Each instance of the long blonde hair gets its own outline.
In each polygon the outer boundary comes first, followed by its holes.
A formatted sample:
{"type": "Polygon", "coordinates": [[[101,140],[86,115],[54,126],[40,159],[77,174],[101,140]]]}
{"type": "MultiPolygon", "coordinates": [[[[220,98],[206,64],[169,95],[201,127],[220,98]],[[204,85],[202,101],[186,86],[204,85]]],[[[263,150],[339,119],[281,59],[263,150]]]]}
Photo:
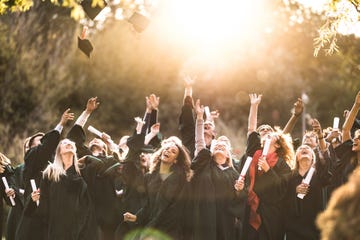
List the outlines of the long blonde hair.
{"type": "Polygon", "coordinates": [[[80,175],[80,171],[78,165],[78,161],[76,153],[76,147],[74,142],[69,140],[70,139],[64,139],[59,142],[59,143],[56,149],[56,153],[55,155],[54,162],[49,164],[43,172],[43,178],[47,178],[50,180],[57,182],[59,181],[61,176],[65,176],[66,174],[66,169],[65,171],[64,166],[60,153],[60,148],[63,141],[70,141],[73,145],[75,150],[74,153],[73,160],[73,164],[75,167],[76,172],[80,175]]]}

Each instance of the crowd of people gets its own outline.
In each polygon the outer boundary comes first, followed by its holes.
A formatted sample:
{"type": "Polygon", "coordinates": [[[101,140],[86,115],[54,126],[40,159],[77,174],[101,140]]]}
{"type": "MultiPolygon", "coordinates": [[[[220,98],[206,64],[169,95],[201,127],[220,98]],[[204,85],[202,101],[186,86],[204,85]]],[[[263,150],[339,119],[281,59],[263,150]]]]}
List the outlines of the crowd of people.
{"type": "Polygon", "coordinates": [[[232,153],[231,140],[225,136],[217,136],[215,129],[219,113],[201,105],[200,100],[194,101],[192,94],[193,79],[185,76],[185,93],[179,119],[179,133],[166,138],[161,137],[158,115],[160,100],[154,93],[146,98],[146,110],[143,118],[135,118],[136,126],[131,136],[123,136],[117,145],[106,132],[87,128],[98,136],[88,140],[85,126],[90,116],[99,107],[99,100],[95,97],[89,99],[84,110],[67,133],[63,130],[66,123],[76,118],[69,108],[64,112],[55,128],[45,133],[39,132],[24,140],[24,163],[15,167],[7,157],[1,153],[0,171],[3,182],[0,187],[4,199],[10,208],[6,226],[6,240],[118,240],[122,239],[231,240],[281,240],[358,239],[357,215],[360,209],[357,204],[359,185],[360,137],[359,122],[356,117],[360,108],[360,90],[356,97],[351,110],[346,112],[343,128],[331,127],[323,129],[317,119],[312,119],[312,128],[305,133],[302,140],[296,142],[290,135],[303,110],[301,98],[296,101],[292,115],[283,129],[265,124],[258,126],[258,109],[263,95],[249,94],[250,102],[246,150],[241,158],[236,159],[232,153]]]}

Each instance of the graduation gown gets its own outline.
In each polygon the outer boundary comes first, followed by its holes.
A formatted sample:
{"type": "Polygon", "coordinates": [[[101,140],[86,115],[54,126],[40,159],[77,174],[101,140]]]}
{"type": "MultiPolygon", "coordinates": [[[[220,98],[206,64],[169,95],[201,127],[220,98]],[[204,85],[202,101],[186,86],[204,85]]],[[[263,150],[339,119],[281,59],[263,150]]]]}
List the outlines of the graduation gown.
{"type": "Polygon", "coordinates": [[[247,195],[244,191],[240,191],[239,196],[235,192],[234,185],[240,174],[233,168],[229,167],[220,169],[213,160],[211,156],[211,152],[207,149],[202,149],[193,161],[191,167],[194,171],[194,176],[192,180],[193,214],[193,239],[216,240],[237,239],[239,231],[234,223],[243,221],[245,206],[247,195]]]}
{"type": "Polygon", "coordinates": [[[145,179],[146,195],[147,197],[145,206],[136,213],[138,226],[144,228],[152,228],[160,231],[168,235],[174,239],[183,239],[184,215],[184,209],[185,207],[183,199],[183,194],[187,186],[186,176],[184,171],[177,166],[173,166],[171,174],[164,180],[162,180],[158,169],[151,173],[146,174],[145,179]]]}
{"type": "Polygon", "coordinates": [[[297,170],[293,171],[289,181],[286,195],[284,199],[284,208],[283,206],[285,231],[287,240],[303,240],[301,239],[313,240],[320,239],[320,235],[315,223],[317,214],[323,210],[323,200],[322,189],[328,184],[330,177],[327,170],[321,169],[317,170],[319,171],[315,171],[312,177],[308,194],[307,193],[303,199],[297,198],[296,187],[301,183],[308,173],[308,172],[303,176],[300,175],[297,170]]]}
{"type": "MultiPolygon", "coordinates": [[[[47,226],[46,239],[53,240],[97,240],[95,213],[93,205],[85,182],[81,176],[75,171],[75,167],[71,166],[66,172],[66,176],[61,176],[59,182],[52,181],[46,178],[45,177],[41,183],[40,205],[36,211],[47,226]]],[[[32,204],[36,207],[34,201],[32,204]]]]}
{"type": "Polygon", "coordinates": [[[182,142],[186,147],[189,151],[191,158],[195,157],[194,156],[195,148],[195,121],[193,111],[193,99],[189,96],[187,96],[184,101],[184,105],[182,106],[181,113],[179,119],[179,126],[180,134],[182,142]]]}
{"type": "Polygon", "coordinates": [[[9,211],[7,219],[6,232],[6,239],[9,240],[14,240],[15,238],[15,233],[21,218],[22,212],[24,208],[24,194],[23,192],[21,193],[20,189],[24,190],[23,180],[23,176],[24,164],[21,164],[14,169],[14,175],[10,176],[8,180],[10,187],[14,189],[16,193],[15,199],[15,206],[11,206],[10,210],[9,211]]]}
{"type": "MultiPolygon", "coordinates": [[[[252,239],[256,236],[261,240],[283,240],[284,230],[282,224],[282,201],[286,194],[288,179],[291,174],[291,170],[287,163],[282,158],[278,157],[278,159],[274,166],[267,172],[259,173],[256,167],[256,175],[253,190],[259,198],[259,205],[257,211],[261,219],[261,223],[260,227],[257,231],[249,224],[250,205],[247,205],[244,226],[243,239],[252,239]]],[[[253,132],[249,135],[246,152],[247,156],[253,156],[255,152],[261,148],[259,133],[253,132]]],[[[245,181],[245,185],[248,186],[250,178],[248,172],[245,181]]]]}
{"type": "Polygon", "coordinates": [[[45,228],[42,223],[34,214],[33,209],[28,207],[32,202],[31,196],[32,190],[30,182],[30,179],[34,179],[38,188],[40,185],[40,181],[42,177],[42,172],[46,167],[48,165],[48,161],[53,161],[53,156],[55,153],[56,148],[60,140],[60,134],[57,130],[52,130],[44,135],[41,140],[41,144],[28,150],[25,155],[25,162],[23,176],[25,189],[24,196],[24,209],[18,228],[16,232],[16,240],[37,240],[44,239],[45,228]]]}
{"type": "Polygon", "coordinates": [[[74,125],[67,135],[68,138],[75,142],[77,149],[77,156],[80,158],[86,155],[87,156],[85,164],[85,168],[81,169],[81,173],[84,179],[87,184],[89,193],[94,204],[97,222],[101,230],[101,239],[108,240],[114,239],[115,235],[115,231],[122,218],[120,210],[120,202],[116,195],[117,181],[117,171],[106,171],[119,161],[112,156],[92,156],[91,152],[85,144],[86,136],[82,127],[78,125],[74,125]]]}

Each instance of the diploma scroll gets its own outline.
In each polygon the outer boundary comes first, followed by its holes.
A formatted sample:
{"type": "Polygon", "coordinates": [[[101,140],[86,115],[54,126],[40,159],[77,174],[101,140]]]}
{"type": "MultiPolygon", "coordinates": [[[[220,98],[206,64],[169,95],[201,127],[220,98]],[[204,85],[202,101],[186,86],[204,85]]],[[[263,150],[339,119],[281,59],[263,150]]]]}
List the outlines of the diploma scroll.
{"type": "MultiPolygon", "coordinates": [[[[2,177],[2,180],[4,184],[5,188],[5,190],[8,190],[9,188],[9,186],[6,178],[4,177],[2,177]]],[[[15,201],[13,196],[9,196],[10,201],[13,207],[14,205],[15,207],[15,201]]]]}
{"type": "MultiPolygon", "coordinates": [[[[313,174],[315,170],[314,166],[313,168],[312,166],[309,170],[307,175],[303,181],[303,183],[310,185],[309,184],[312,178],[313,174]]],[[[298,198],[303,199],[305,195],[306,194],[302,194],[298,193],[297,196],[298,198]]]]}
{"type": "Polygon", "coordinates": [[[249,168],[252,161],[252,157],[247,157],[247,158],[244,165],[242,169],[239,177],[238,180],[245,179],[246,174],[249,168]]]}
{"type": "Polygon", "coordinates": [[[334,131],[335,129],[339,129],[339,121],[340,121],[339,117],[334,117],[333,122],[333,127],[334,131]]]}
{"type": "MultiPolygon", "coordinates": [[[[267,137],[269,138],[266,138],[264,145],[263,151],[262,152],[262,156],[265,156],[266,157],[268,153],[271,141],[271,137],[267,137]]],[[[258,166],[258,170],[262,170],[260,166],[258,166]]]]}
{"type": "MultiPolygon", "coordinates": [[[[30,179],[30,181],[32,189],[33,192],[37,190],[36,183],[34,179],[30,179]]],[[[39,206],[39,200],[36,201],[37,206],[39,206]]]]}

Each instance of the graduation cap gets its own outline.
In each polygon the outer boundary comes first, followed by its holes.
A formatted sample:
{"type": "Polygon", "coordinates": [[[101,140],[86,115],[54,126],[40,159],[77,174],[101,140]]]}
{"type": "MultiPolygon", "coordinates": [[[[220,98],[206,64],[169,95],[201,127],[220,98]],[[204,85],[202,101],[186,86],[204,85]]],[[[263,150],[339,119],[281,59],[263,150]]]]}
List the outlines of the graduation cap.
{"type": "Polygon", "coordinates": [[[90,54],[93,50],[93,47],[91,43],[88,39],[85,38],[86,36],[87,27],[85,26],[84,25],[82,33],[80,37],[78,37],[78,48],[85,54],[90,58],[90,54]]]}
{"type": "Polygon", "coordinates": [[[93,0],[83,0],[81,3],[81,5],[84,11],[91,20],[94,20],[97,15],[107,6],[107,4],[105,0],[101,0],[102,3],[98,4],[95,6],[92,5],[93,0]]]}
{"type": "Polygon", "coordinates": [[[133,26],[136,31],[140,33],[141,32],[145,30],[149,24],[150,20],[145,16],[137,12],[134,12],[133,14],[128,20],[133,26]]]}

